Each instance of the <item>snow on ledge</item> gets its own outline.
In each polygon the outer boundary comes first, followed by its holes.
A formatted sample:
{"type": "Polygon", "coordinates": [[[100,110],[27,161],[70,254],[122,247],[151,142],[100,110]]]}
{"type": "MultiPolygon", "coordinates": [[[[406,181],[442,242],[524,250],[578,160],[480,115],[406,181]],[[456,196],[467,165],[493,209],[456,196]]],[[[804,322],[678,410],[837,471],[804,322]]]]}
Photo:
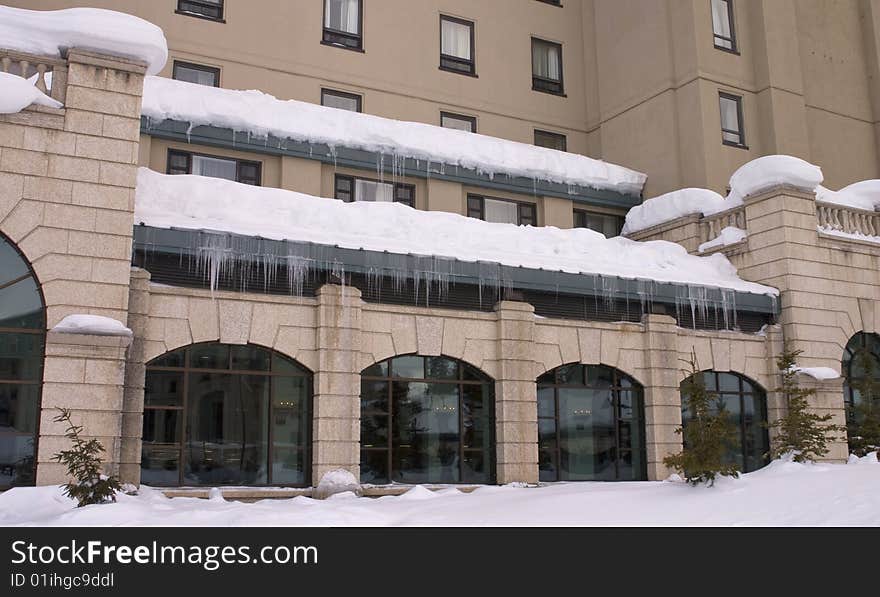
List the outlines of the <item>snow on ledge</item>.
{"type": "Polygon", "coordinates": [[[72,334],[81,334],[107,336],[119,336],[132,337],[132,331],[117,320],[108,317],[84,314],[73,314],[65,317],[55,326],[51,330],[52,332],[72,334]]]}
{"type": "Polygon", "coordinates": [[[0,114],[15,114],[33,104],[54,108],[64,107],[62,103],[47,96],[26,79],[13,74],[0,72],[0,114]]]}
{"type": "Polygon", "coordinates": [[[110,10],[91,8],[74,8],[52,11],[39,11],[0,6],[0,47],[37,55],[59,57],[69,48],[79,48],[146,62],[148,74],[156,74],[165,66],[168,54],[167,44],[162,29],[149,22],[134,16],[110,10]]]}
{"type": "Polygon", "coordinates": [[[807,375],[819,381],[837,379],[841,376],[839,372],[832,368],[828,367],[804,367],[794,366],[790,369],[795,373],[807,375]]]}
{"type": "Polygon", "coordinates": [[[579,155],[498,138],[421,123],[401,121],[293,100],[284,101],[256,90],[229,90],[157,77],[146,77],[141,114],[156,121],[171,120],[186,122],[192,126],[210,125],[264,137],[270,135],[305,142],[326,144],[332,147],[347,147],[385,154],[459,166],[488,174],[500,173],[619,192],[639,196],[646,180],[646,175],[623,167],[579,155]]]}
{"type": "Polygon", "coordinates": [[[880,206],[880,180],[864,180],[850,185],[837,191],[830,190],[820,185],[817,189],[817,201],[868,211],[876,211],[880,206]]]}
{"type": "Polygon", "coordinates": [[[275,240],[288,240],[338,246],[342,248],[445,257],[468,262],[485,261],[508,266],[583,274],[594,274],[720,288],[763,295],[778,295],[777,289],[739,279],[733,265],[721,254],[704,257],[690,256],[681,245],[664,241],[639,242],[619,237],[607,239],[601,234],[588,229],[563,229],[491,223],[457,214],[417,210],[399,203],[379,202],[346,202],[310,196],[287,190],[251,186],[220,179],[189,175],[165,175],[141,167],[138,173],[135,207],[135,222],[154,227],[220,231],[275,240]]]}
{"type": "Polygon", "coordinates": [[[710,215],[739,205],[742,203],[728,204],[722,196],[711,190],[699,188],[687,188],[670,192],[644,201],[641,205],[634,207],[627,213],[622,233],[626,235],[670,221],[693,214],[710,215]]]}
{"type": "Polygon", "coordinates": [[[702,253],[714,248],[727,246],[744,240],[748,235],[747,231],[737,227],[729,226],[721,230],[720,234],[715,238],[703,243],[698,246],[698,252],[702,253]]]}
{"type": "Polygon", "coordinates": [[[730,177],[730,186],[731,190],[729,198],[740,200],[781,185],[786,185],[809,192],[814,192],[824,179],[821,169],[817,166],[796,157],[785,155],[771,155],[758,158],[743,165],[730,177]]]}

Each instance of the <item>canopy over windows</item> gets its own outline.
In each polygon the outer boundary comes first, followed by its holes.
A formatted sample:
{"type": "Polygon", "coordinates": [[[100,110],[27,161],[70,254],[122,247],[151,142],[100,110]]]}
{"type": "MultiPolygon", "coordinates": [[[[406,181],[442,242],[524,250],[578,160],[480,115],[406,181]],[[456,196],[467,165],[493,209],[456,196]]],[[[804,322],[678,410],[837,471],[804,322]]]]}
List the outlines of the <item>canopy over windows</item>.
{"type": "Polygon", "coordinates": [[[45,309],[38,283],[27,262],[10,242],[0,235],[0,488],[21,485],[33,485],[35,480],[35,460],[45,338],[45,309]]]}
{"type": "Polygon", "coordinates": [[[466,363],[446,357],[413,356],[396,357],[376,364],[362,371],[361,408],[361,483],[494,483],[494,383],[489,377],[466,363]]]}
{"type": "MultiPolygon", "coordinates": [[[[767,416],[766,395],[762,388],[750,380],[736,373],[725,372],[705,371],[703,375],[707,391],[715,398],[716,408],[720,400],[737,430],[735,442],[729,448],[726,457],[727,462],[738,464],[740,472],[749,472],[759,469],[768,463],[767,454],[770,448],[767,427],[767,416]]],[[[692,420],[693,415],[688,406],[687,397],[682,394],[682,420],[685,429],[692,420]]]]}
{"type": "Polygon", "coordinates": [[[647,480],[642,387],[630,377],[614,368],[598,365],[571,364],[559,367],[538,377],[539,479],[546,481],[647,480]]]}
{"type": "Polygon", "coordinates": [[[141,481],[149,485],[284,485],[305,486],[309,484],[312,387],[312,374],[289,358],[270,350],[251,345],[231,345],[210,343],[190,346],[166,354],[147,364],[144,418],[141,481]]]}

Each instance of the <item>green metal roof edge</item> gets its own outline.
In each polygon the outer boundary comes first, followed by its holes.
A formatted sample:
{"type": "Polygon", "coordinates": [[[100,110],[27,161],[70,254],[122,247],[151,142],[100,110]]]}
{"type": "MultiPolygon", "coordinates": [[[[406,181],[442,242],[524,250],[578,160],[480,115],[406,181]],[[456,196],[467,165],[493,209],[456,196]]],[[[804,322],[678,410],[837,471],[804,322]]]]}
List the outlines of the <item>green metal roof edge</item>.
{"type": "Polygon", "coordinates": [[[280,155],[312,160],[384,174],[402,176],[401,172],[410,177],[439,179],[476,187],[506,191],[526,195],[564,198],[580,204],[621,209],[628,209],[641,203],[641,197],[607,190],[497,173],[492,175],[456,165],[410,158],[399,158],[396,165],[391,155],[383,156],[377,152],[339,146],[332,148],[326,144],[305,142],[269,135],[265,137],[246,133],[238,133],[232,129],[203,125],[193,127],[188,122],[172,120],[156,121],[146,116],[141,116],[141,133],[159,138],[181,142],[272,155],[280,155]]]}
{"type": "Polygon", "coordinates": [[[283,259],[293,256],[314,262],[316,269],[331,269],[339,264],[348,272],[381,276],[416,271],[446,276],[449,282],[489,286],[491,281],[508,288],[600,297],[674,305],[688,301],[696,288],[704,295],[695,298],[710,305],[734,307],[736,311],[778,315],[777,297],[708,286],[643,280],[596,274],[575,274],[559,271],[509,266],[484,261],[470,262],[445,257],[404,254],[345,248],[308,242],[266,239],[216,231],[153,227],[137,224],[134,228],[134,249],[150,252],[180,254],[197,254],[209,247],[237,259],[257,261],[269,255],[283,259]]]}

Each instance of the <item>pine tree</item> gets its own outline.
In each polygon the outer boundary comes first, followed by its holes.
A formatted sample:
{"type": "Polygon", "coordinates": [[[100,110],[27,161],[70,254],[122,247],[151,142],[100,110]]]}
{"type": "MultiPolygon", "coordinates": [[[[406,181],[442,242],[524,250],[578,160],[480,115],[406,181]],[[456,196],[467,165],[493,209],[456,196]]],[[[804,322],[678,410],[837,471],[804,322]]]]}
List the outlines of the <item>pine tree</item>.
{"type": "Polygon", "coordinates": [[[815,395],[815,389],[801,388],[796,379],[796,361],[802,350],[790,350],[787,346],[776,360],[777,367],[782,376],[782,385],[775,390],[783,397],[787,408],[785,415],[768,425],[768,428],[777,430],[769,456],[775,459],[789,452],[794,453],[794,462],[811,462],[831,451],[826,444],[835,440],[834,434],[846,431],[843,426],[829,423],[834,417],[830,414],[820,415],[810,411],[808,398],[815,395]]]}
{"type": "Polygon", "coordinates": [[[53,421],[67,424],[65,435],[72,443],[72,449],[63,450],[54,455],[53,459],[66,465],[68,474],[74,480],[63,486],[66,495],[78,501],[78,507],[116,501],[115,492],[122,489],[117,477],[101,474],[102,461],[99,455],[106,450],[98,439],[85,440],[80,437],[83,427],[72,423],[70,409],[59,409],[60,413],[53,421]]]}
{"type": "Polygon", "coordinates": [[[725,461],[725,456],[736,439],[736,427],[732,422],[720,396],[714,398],[706,388],[704,377],[698,368],[696,356],[693,352],[689,361],[689,377],[681,384],[682,399],[686,401],[692,417],[687,426],[678,427],[675,432],[683,437],[683,450],[677,454],[667,456],[664,460],[664,464],[682,474],[690,485],[706,483],[711,487],[718,475],[725,476],[738,477],[739,471],[736,465],[725,461]]]}
{"type": "Polygon", "coordinates": [[[848,409],[847,426],[850,452],[861,458],[872,452],[880,450],[880,381],[878,381],[875,359],[867,348],[861,348],[854,355],[854,364],[862,373],[858,378],[850,380],[849,384],[854,390],[858,391],[860,400],[850,405],[848,409]]]}

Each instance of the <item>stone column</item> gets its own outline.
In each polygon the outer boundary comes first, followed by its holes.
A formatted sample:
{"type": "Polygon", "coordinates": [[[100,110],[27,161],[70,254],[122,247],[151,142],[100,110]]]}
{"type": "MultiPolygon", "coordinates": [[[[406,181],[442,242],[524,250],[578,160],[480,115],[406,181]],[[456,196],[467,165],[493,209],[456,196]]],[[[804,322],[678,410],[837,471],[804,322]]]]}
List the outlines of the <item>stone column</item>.
{"type": "Polygon", "coordinates": [[[537,408],[537,396],[534,361],[535,333],[534,306],[524,302],[502,301],[495,306],[498,324],[498,352],[499,364],[495,387],[496,397],[496,444],[497,482],[501,484],[516,482],[536,483],[538,479],[537,408]]]}
{"type": "Polygon", "coordinates": [[[682,364],[678,360],[679,354],[676,321],[672,316],[656,314],[646,314],[642,320],[645,327],[645,361],[646,371],[644,376],[645,426],[648,480],[661,480],[666,478],[672,471],[663,464],[663,460],[667,455],[679,452],[682,448],[682,437],[674,432],[681,424],[681,402],[679,386],[682,364]]]}
{"type": "Polygon", "coordinates": [[[120,461],[120,434],[122,422],[123,381],[125,369],[125,352],[131,340],[128,336],[109,336],[51,332],[47,333],[42,396],[42,413],[37,458],[37,485],[64,483],[67,479],[65,467],[51,459],[61,450],[69,448],[69,442],[64,436],[66,425],[53,421],[60,407],[71,409],[73,423],[84,427],[84,436],[97,438],[104,446],[104,471],[109,474],[118,474],[120,461]]]}
{"type": "Polygon", "coordinates": [[[140,470],[143,423],[145,373],[145,341],[149,317],[150,297],[149,288],[150,274],[145,270],[133,267],[131,271],[129,302],[128,326],[134,334],[126,361],[123,393],[120,462],[119,472],[121,481],[136,484],[140,484],[140,470]]]}
{"type": "Polygon", "coordinates": [[[318,353],[318,366],[314,377],[312,482],[315,486],[327,471],[339,468],[346,469],[359,477],[360,403],[360,384],[359,355],[361,340],[361,319],[362,303],[360,291],[354,287],[329,284],[318,289],[316,344],[318,353]]]}

